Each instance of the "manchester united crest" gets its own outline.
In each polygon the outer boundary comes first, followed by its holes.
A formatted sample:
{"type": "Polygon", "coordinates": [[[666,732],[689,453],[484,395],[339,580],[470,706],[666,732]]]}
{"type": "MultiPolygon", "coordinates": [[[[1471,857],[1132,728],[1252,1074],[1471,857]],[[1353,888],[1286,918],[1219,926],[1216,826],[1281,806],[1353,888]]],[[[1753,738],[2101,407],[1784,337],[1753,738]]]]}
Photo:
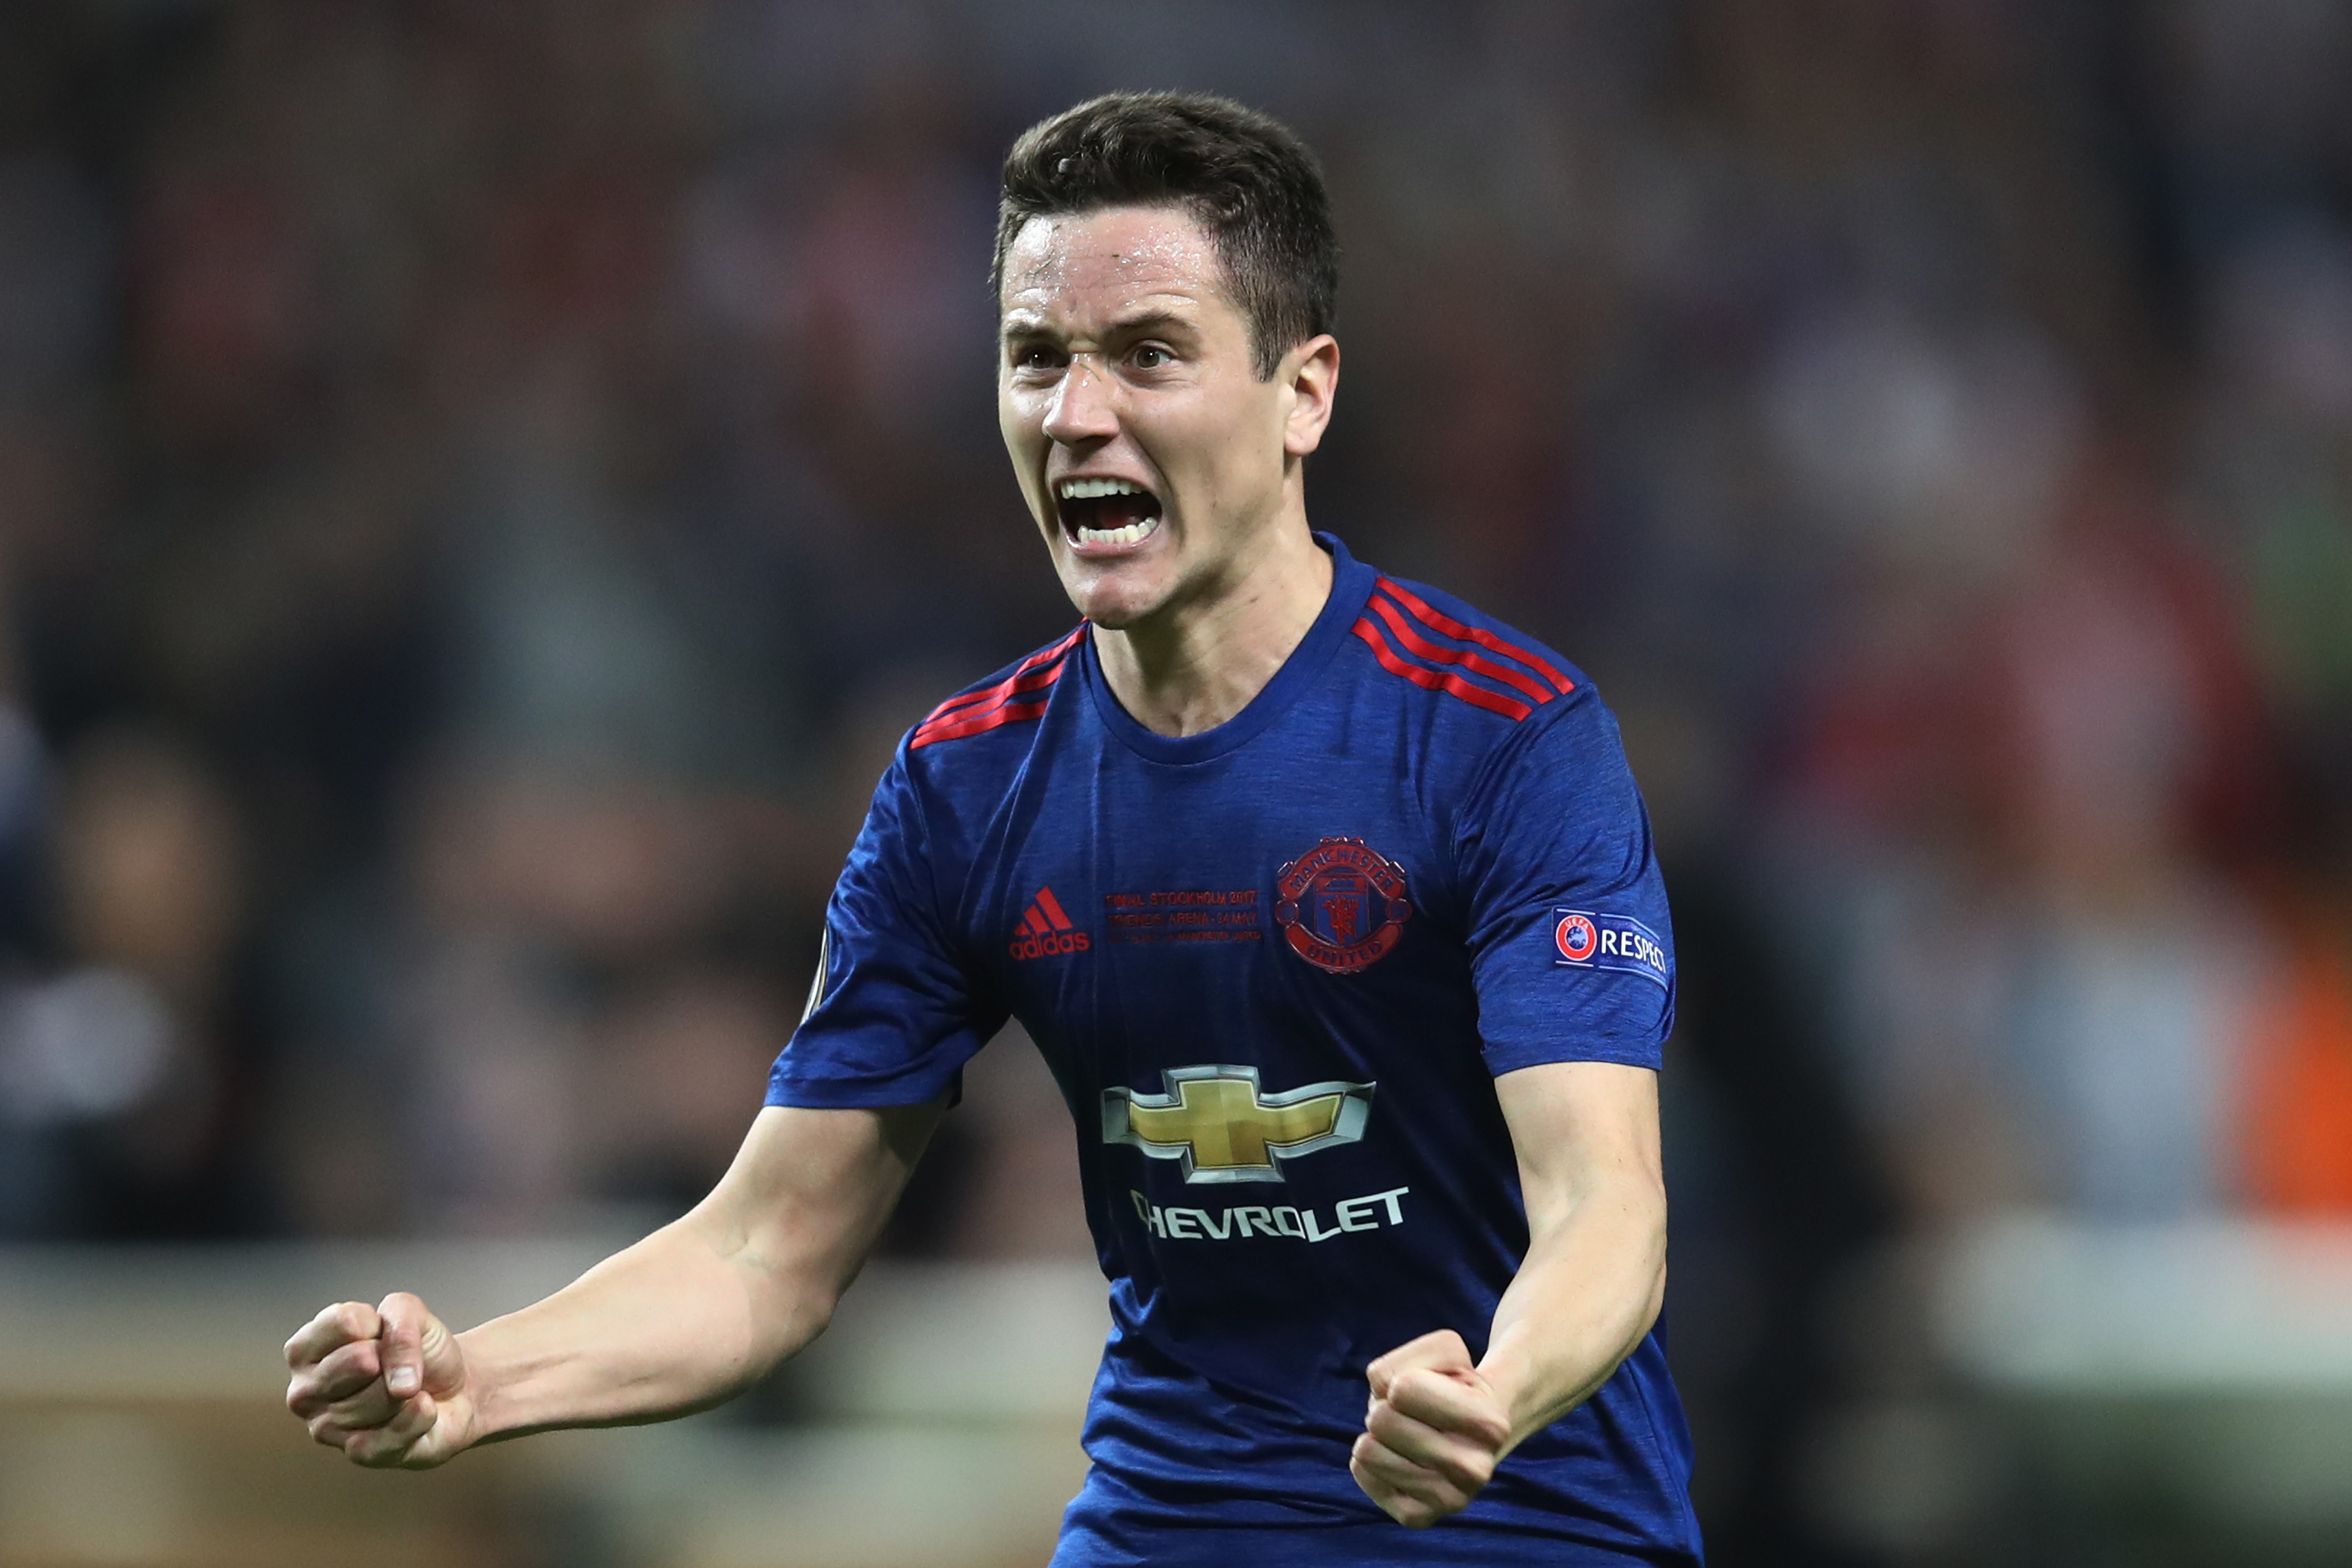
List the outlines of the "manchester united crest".
{"type": "Polygon", "coordinates": [[[1358,838],[1327,837],[1305,855],[1281,868],[1277,876],[1275,917],[1293,952],[1318,968],[1337,975],[1360,972],[1391,951],[1402,938],[1403,923],[1412,914],[1402,868],[1358,838]]]}

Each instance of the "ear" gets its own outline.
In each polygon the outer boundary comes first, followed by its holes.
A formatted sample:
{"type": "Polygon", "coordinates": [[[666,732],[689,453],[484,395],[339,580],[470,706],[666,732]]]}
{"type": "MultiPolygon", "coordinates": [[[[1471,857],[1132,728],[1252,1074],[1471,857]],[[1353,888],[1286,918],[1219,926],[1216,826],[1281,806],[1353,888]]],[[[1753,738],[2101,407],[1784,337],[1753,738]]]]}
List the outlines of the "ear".
{"type": "Polygon", "coordinates": [[[1284,433],[1284,449],[1286,457],[1300,458],[1316,450],[1331,416],[1339,370],[1340,352],[1335,338],[1327,333],[1304,341],[1286,354],[1276,376],[1284,383],[1287,404],[1284,433]]]}

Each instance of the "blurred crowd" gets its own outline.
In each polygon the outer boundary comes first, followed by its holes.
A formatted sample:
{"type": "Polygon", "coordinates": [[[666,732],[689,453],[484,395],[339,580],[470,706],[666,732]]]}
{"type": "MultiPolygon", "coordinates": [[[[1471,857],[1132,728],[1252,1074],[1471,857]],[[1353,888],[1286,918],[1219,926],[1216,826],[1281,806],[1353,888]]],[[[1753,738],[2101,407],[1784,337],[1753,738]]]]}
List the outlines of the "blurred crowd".
{"type": "MultiPolygon", "coordinates": [[[[1620,713],[1664,846],[1686,987],[1668,1087],[1686,1377],[1749,1429],[1757,1489],[1822,1283],[1856,1248],[2022,1206],[2126,1222],[2228,1211],[2352,1215],[2352,10],[2306,0],[1779,0],[1132,5],[786,0],[29,0],[0,10],[0,1237],[517,1233],[683,1207],[725,1166],[808,983],[823,899],[896,735],[936,700],[1067,626],[993,430],[987,264],[997,161],[1024,124],[1109,86],[1213,87],[1290,119],[1327,158],[1345,246],[1342,412],[1310,478],[1310,513],[1365,556],[1507,616],[1590,668],[1620,713]]],[[[985,1054],[891,1241],[919,1254],[1084,1255],[1064,1107],[1017,1040],[985,1054]]]]}

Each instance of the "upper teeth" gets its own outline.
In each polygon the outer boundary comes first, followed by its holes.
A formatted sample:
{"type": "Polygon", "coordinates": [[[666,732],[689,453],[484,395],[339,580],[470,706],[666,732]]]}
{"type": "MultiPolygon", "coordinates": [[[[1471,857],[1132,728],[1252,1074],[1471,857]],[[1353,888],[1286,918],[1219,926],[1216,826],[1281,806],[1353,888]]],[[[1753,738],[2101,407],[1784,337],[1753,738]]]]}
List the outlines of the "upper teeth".
{"type": "Polygon", "coordinates": [[[1147,493],[1139,487],[1119,479],[1072,479],[1060,481],[1059,493],[1064,500],[1090,499],[1113,495],[1147,493]]]}

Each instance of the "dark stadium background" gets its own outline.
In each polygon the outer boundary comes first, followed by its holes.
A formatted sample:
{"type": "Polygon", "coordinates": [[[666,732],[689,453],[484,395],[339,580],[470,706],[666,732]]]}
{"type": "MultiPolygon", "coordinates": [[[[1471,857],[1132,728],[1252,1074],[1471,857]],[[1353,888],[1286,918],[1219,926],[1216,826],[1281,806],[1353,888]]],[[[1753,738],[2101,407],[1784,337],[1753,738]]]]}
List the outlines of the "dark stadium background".
{"type": "Polygon", "coordinates": [[[808,0],[19,0],[0,10],[0,1563],[1003,1563],[1039,1561],[1076,1469],[1073,1427],[1097,1329],[1064,1110],[1015,1037],[989,1052],[844,1322],[845,1349],[685,1429],[493,1449],[426,1479],[350,1474],[277,1411],[276,1342],[331,1296],[432,1281],[455,1316],[501,1310],[690,1201],[724,1166],[806,984],[823,897],[895,735],[939,697],[1067,626],[992,428],[986,265],[996,161],[1026,122],[1110,86],[1212,87],[1290,119],[1326,155],[1346,247],[1341,413],[1310,479],[1311,514],[1365,556],[1501,613],[1584,664],[1616,707],[1659,827],[1680,937],[1684,1006],[1665,1081],[1675,1225],[1671,1345],[1699,1438],[1698,1498],[1717,1564],[2330,1563],[2352,1550],[2352,10],[2325,0],[1621,0],[1606,4],[820,4],[808,0]]]}

